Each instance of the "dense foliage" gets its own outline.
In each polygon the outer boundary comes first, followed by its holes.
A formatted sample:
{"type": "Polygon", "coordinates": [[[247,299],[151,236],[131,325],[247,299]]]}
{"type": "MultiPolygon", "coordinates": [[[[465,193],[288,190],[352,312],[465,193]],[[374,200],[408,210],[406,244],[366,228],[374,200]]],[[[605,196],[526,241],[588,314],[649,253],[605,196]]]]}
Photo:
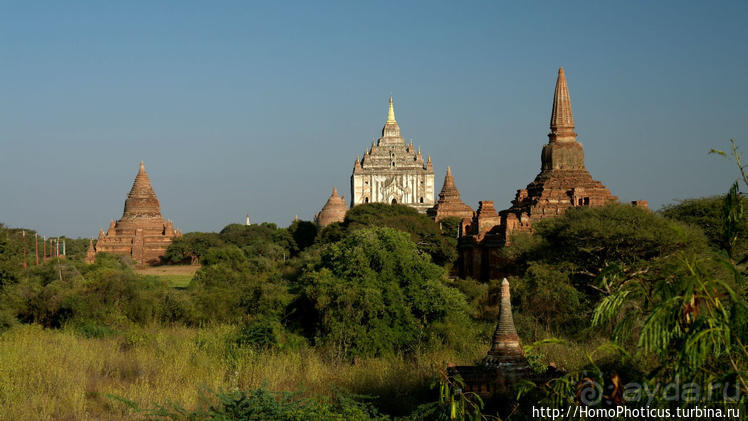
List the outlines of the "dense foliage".
{"type": "Polygon", "coordinates": [[[443,232],[433,220],[409,206],[398,204],[391,205],[377,203],[355,206],[348,211],[343,224],[332,224],[321,231],[320,235],[322,242],[336,241],[342,238],[344,232],[348,232],[367,227],[388,227],[408,233],[421,251],[430,255],[434,263],[441,265],[451,264],[456,258],[456,237],[451,229],[443,232]]]}
{"type": "Polygon", "coordinates": [[[513,287],[520,306],[526,314],[534,317],[549,330],[559,330],[579,333],[587,325],[594,305],[601,297],[610,294],[616,283],[634,277],[643,279],[650,286],[663,277],[672,274],[674,260],[682,253],[709,253],[707,243],[700,231],[639,208],[625,205],[611,205],[598,208],[570,208],[563,217],[543,220],[535,226],[535,234],[531,237],[521,235],[514,239],[515,246],[504,251],[509,262],[507,270],[519,277],[513,287]]]}
{"type": "MultiPolygon", "coordinates": [[[[687,199],[663,208],[662,213],[665,217],[683,222],[703,230],[711,246],[716,250],[732,248],[736,256],[741,257],[748,253],[748,218],[742,218],[738,221],[732,234],[725,231],[724,218],[726,195],[705,198],[687,199]],[[735,243],[731,244],[734,238],[735,243]]],[[[742,207],[748,209],[748,198],[740,197],[742,207]]]]}
{"type": "Polygon", "coordinates": [[[445,285],[445,271],[431,262],[428,256],[419,252],[407,234],[390,228],[367,228],[350,232],[341,241],[327,245],[322,251],[320,261],[306,270],[300,279],[301,301],[309,304],[309,320],[315,320],[314,335],[321,344],[331,345],[338,356],[376,355],[396,351],[416,351],[430,342],[450,339],[451,329],[468,329],[465,298],[458,291],[445,285]]]}

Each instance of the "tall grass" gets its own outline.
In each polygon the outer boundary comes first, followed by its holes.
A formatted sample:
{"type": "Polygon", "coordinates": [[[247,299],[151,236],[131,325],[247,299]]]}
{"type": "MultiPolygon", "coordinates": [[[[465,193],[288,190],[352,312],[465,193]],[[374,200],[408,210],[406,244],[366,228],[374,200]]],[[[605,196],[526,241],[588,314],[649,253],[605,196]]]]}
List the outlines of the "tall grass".
{"type": "Polygon", "coordinates": [[[321,351],[311,348],[282,352],[235,348],[226,342],[233,327],[223,326],[201,329],[178,327],[133,328],[127,332],[99,338],[87,338],[71,329],[49,330],[33,325],[18,325],[0,334],[0,419],[16,420],[33,419],[130,419],[135,415],[131,408],[109,395],[115,395],[147,407],[155,403],[165,405],[176,402],[188,409],[196,409],[200,402],[200,387],[220,391],[264,387],[273,391],[300,391],[311,394],[328,394],[338,390],[375,397],[375,404],[383,410],[392,413],[405,413],[421,402],[432,400],[429,384],[436,369],[441,368],[448,362],[471,364],[486,351],[486,344],[479,344],[461,355],[449,350],[439,350],[415,357],[393,356],[358,360],[352,363],[328,360],[321,351]]]}

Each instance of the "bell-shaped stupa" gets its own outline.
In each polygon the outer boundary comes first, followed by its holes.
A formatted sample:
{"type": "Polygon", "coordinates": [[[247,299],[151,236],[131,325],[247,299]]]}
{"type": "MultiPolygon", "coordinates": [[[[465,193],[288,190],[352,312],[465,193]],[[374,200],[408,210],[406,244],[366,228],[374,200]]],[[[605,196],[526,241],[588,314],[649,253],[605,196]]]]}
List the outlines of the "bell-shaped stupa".
{"type": "Polygon", "coordinates": [[[321,227],[323,227],[336,222],[343,222],[347,211],[347,206],[344,197],[339,196],[336,188],[334,187],[331,195],[322,209],[315,217],[315,222],[321,227]]]}

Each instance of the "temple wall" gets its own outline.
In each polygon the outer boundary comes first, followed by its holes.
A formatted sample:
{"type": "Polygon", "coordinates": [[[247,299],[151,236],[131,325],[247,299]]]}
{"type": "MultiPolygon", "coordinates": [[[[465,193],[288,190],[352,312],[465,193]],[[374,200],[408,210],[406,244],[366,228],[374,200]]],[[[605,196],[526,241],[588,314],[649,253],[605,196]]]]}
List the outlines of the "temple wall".
{"type": "Polygon", "coordinates": [[[434,175],[427,173],[422,169],[411,172],[406,170],[399,172],[386,169],[380,173],[373,169],[367,172],[352,175],[352,206],[367,203],[390,203],[394,200],[398,203],[412,206],[417,208],[423,212],[434,205],[434,175]]]}

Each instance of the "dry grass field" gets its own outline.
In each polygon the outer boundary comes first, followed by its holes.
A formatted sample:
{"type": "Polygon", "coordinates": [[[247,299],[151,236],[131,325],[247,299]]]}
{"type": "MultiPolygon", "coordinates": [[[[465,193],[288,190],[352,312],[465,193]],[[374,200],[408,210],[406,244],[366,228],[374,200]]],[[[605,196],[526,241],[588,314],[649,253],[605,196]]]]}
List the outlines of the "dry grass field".
{"type": "Polygon", "coordinates": [[[134,327],[126,333],[100,338],[85,338],[69,329],[51,330],[34,325],[18,325],[0,334],[0,420],[31,420],[133,419],[139,415],[112,395],[136,402],[143,407],[176,402],[188,409],[196,409],[200,401],[200,387],[217,391],[244,390],[262,387],[275,391],[299,391],[317,394],[328,394],[336,390],[375,396],[386,406],[405,401],[415,403],[431,398],[429,386],[436,367],[444,367],[446,362],[471,363],[485,352],[485,345],[478,346],[466,355],[459,356],[450,351],[436,351],[414,358],[401,357],[373,358],[359,360],[354,363],[331,362],[311,347],[291,352],[261,351],[228,347],[225,339],[233,328],[227,326],[199,329],[179,327],[146,329],[134,327]]]}

